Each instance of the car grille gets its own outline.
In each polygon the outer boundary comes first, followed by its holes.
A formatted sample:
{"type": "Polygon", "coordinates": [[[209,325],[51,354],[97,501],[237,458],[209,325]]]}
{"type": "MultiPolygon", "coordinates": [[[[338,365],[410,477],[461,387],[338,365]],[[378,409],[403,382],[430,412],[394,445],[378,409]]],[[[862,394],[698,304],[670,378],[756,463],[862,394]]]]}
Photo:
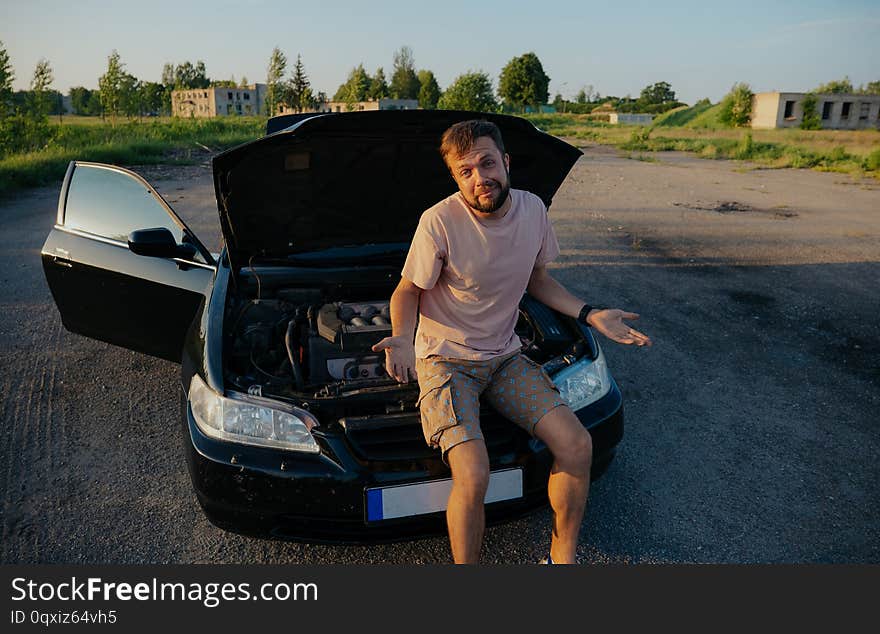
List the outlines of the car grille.
{"type": "MultiPolygon", "coordinates": [[[[440,454],[437,450],[429,448],[425,441],[418,412],[380,416],[346,417],[339,420],[345,431],[346,437],[355,454],[361,459],[369,461],[387,461],[435,458],[440,454]]],[[[490,457],[507,453],[528,442],[529,435],[524,431],[492,410],[481,410],[480,421],[481,427],[490,457]]]]}

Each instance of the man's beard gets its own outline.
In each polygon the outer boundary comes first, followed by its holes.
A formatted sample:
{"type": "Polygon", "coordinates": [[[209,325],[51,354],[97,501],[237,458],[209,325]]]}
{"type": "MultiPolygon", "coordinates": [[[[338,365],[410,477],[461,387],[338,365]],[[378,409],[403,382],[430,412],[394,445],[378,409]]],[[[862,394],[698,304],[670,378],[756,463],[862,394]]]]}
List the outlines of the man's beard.
{"type": "Polygon", "coordinates": [[[493,213],[499,210],[505,203],[509,195],[510,188],[509,177],[502,186],[498,181],[492,181],[500,187],[499,195],[492,201],[485,203],[481,203],[478,196],[472,200],[465,196],[466,202],[475,210],[484,213],[493,213]]]}

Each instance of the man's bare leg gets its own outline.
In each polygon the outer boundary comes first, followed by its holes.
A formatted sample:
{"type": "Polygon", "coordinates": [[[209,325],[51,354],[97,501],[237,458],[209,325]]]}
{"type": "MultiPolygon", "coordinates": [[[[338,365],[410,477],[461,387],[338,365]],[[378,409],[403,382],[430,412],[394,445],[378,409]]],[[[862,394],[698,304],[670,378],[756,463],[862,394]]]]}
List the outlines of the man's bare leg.
{"type": "Polygon", "coordinates": [[[447,461],[452,471],[453,484],[448,501],[446,514],[452,554],[455,563],[478,563],[485,525],[485,511],[484,502],[489,480],[489,461],[486,447],[483,439],[474,439],[454,446],[446,453],[447,461]]]}
{"type": "Polygon", "coordinates": [[[591,437],[568,406],[559,406],[547,413],[538,423],[534,434],[546,444],[555,458],[548,484],[548,495],[553,513],[553,522],[550,554],[554,563],[576,563],[576,553],[579,533],[585,510],[589,490],[592,449],[591,437]]]}

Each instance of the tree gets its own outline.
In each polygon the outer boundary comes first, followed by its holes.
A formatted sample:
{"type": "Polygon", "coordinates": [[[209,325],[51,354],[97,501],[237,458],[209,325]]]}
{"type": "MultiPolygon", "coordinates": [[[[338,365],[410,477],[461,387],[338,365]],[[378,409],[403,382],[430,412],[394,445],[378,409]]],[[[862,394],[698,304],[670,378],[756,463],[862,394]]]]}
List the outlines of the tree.
{"type": "Polygon", "coordinates": [[[128,73],[123,73],[120,84],[121,106],[122,112],[130,118],[139,117],[143,114],[143,103],[142,82],[132,75],[128,73]]]}
{"type": "Polygon", "coordinates": [[[179,90],[182,89],[193,89],[210,87],[211,81],[206,74],[205,63],[199,59],[195,65],[188,61],[175,67],[174,70],[174,88],[179,90]]]}
{"type": "Polygon", "coordinates": [[[164,63],[161,78],[161,82],[169,91],[174,89],[175,83],[175,75],[174,68],[173,64],[169,63],[164,63]]]}
{"type": "Polygon", "coordinates": [[[109,113],[113,122],[122,109],[123,105],[123,79],[125,74],[124,69],[124,65],[121,61],[119,53],[114,49],[108,59],[108,65],[107,72],[99,78],[99,88],[101,95],[101,100],[103,111],[109,113]]]}
{"type": "Polygon", "coordinates": [[[172,91],[175,90],[175,80],[174,65],[166,62],[163,66],[161,77],[161,83],[165,89],[162,110],[164,113],[171,114],[172,102],[172,91]]]}
{"type": "Polygon", "coordinates": [[[47,104],[49,109],[47,114],[54,115],[64,115],[64,97],[60,91],[53,89],[47,90],[45,95],[47,104]]]}
{"type": "Polygon", "coordinates": [[[72,110],[79,115],[89,115],[88,107],[91,91],[84,87],[79,86],[70,88],[70,97],[72,110]]]}
{"type": "Polygon", "coordinates": [[[547,102],[550,78],[546,75],[539,59],[532,51],[521,56],[511,59],[502,70],[499,79],[499,85],[498,94],[506,104],[525,110],[525,106],[536,106],[547,102]]]}
{"type": "Polygon", "coordinates": [[[366,100],[371,84],[371,79],[361,63],[351,70],[345,83],[341,84],[334,96],[334,101],[338,101],[345,102],[349,105],[366,100]]]}
{"type": "Polygon", "coordinates": [[[428,70],[421,70],[418,74],[420,88],[418,97],[419,101],[419,107],[423,109],[435,109],[440,98],[441,94],[439,85],[432,71],[428,70]]]}
{"type": "Polygon", "coordinates": [[[283,88],[282,81],[287,65],[287,59],[283,52],[276,46],[272,51],[267,69],[267,83],[266,108],[268,116],[274,116],[277,112],[278,107],[281,100],[283,88]]]}
{"type": "Polygon", "coordinates": [[[880,81],[869,82],[866,86],[860,88],[859,92],[862,94],[867,94],[880,95],[880,81]]]}
{"type": "Polygon", "coordinates": [[[377,100],[389,97],[390,91],[384,72],[383,68],[379,67],[373,77],[372,76],[370,87],[368,91],[368,96],[370,100],[377,100]]]}
{"type": "Polygon", "coordinates": [[[158,114],[164,110],[166,87],[159,83],[153,82],[143,82],[141,86],[141,103],[145,112],[151,114],[158,114]]]}
{"type": "Polygon", "coordinates": [[[28,113],[35,120],[41,121],[45,119],[52,107],[49,92],[49,88],[54,80],[51,67],[47,59],[40,59],[36,66],[31,83],[28,104],[28,113]]]}
{"type": "Polygon", "coordinates": [[[848,76],[846,76],[840,80],[834,80],[815,88],[812,92],[819,94],[826,94],[830,93],[834,94],[845,93],[853,93],[854,91],[853,86],[848,76]]]}
{"type": "Polygon", "coordinates": [[[84,116],[97,116],[102,113],[102,109],[100,99],[100,92],[97,90],[91,90],[81,86],[70,88],[70,96],[72,109],[76,114],[84,116]]]}
{"type": "Polygon", "coordinates": [[[438,104],[439,109],[469,110],[474,111],[493,112],[498,110],[498,105],[495,99],[491,81],[486,73],[479,71],[466,73],[458,76],[440,98],[438,104]]]}
{"type": "Polygon", "coordinates": [[[599,99],[599,93],[595,90],[593,85],[588,84],[585,88],[585,92],[587,97],[587,102],[592,102],[599,99]]]}
{"type": "Polygon", "coordinates": [[[589,100],[586,90],[582,88],[577,94],[575,98],[575,102],[579,104],[586,104],[589,100]]]}
{"type": "Polygon", "coordinates": [[[314,99],[308,78],[305,71],[300,55],[298,54],[296,63],[290,80],[285,87],[284,96],[284,100],[286,104],[297,112],[301,112],[312,107],[314,99]]]}
{"type": "Polygon", "coordinates": [[[730,126],[741,127],[748,126],[751,120],[751,116],[753,93],[749,85],[741,82],[734,85],[731,90],[722,100],[720,107],[718,118],[721,123],[730,126]]]}
{"type": "Polygon", "coordinates": [[[301,56],[297,55],[291,78],[284,87],[284,92],[283,101],[291,108],[297,112],[301,112],[312,108],[315,100],[306,70],[303,65],[301,56]]]}
{"type": "Polygon", "coordinates": [[[12,90],[12,84],[14,77],[14,72],[9,60],[8,54],[2,41],[0,41],[0,118],[4,117],[7,113],[11,112],[12,90]]]}
{"type": "Polygon", "coordinates": [[[638,101],[644,105],[654,105],[667,103],[676,101],[675,92],[671,90],[671,85],[666,82],[659,82],[646,87],[642,90],[638,101]]]}
{"type": "Polygon", "coordinates": [[[403,46],[394,54],[393,71],[389,89],[392,98],[399,99],[417,99],[420,88],[420,83],[416,73],[413,55],[411,48],[407,46],[403,46]]]}
{"type": "Polygon", "coordinates": [[[103,107],[100,90],[92,90],[90,93],[87,106],[89,114],[103,116],[103,107]]]}

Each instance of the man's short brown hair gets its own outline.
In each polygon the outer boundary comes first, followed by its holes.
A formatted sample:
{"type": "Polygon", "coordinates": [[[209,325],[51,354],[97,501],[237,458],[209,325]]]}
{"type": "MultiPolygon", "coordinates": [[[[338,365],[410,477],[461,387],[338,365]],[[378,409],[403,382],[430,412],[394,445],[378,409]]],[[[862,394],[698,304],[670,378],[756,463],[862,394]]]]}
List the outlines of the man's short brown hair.
{"type": "Polygon", "coordinates": [[[468,152],[478,137],[488,137],[492,139],[503,156],[505,151],[500,129],[493,123],[485,120],[475,120],[461,121],[449,127],[443,134],[440,149],[441,156],[448,166],[448,156],[452,153],[459,156],[468,152]]]}

